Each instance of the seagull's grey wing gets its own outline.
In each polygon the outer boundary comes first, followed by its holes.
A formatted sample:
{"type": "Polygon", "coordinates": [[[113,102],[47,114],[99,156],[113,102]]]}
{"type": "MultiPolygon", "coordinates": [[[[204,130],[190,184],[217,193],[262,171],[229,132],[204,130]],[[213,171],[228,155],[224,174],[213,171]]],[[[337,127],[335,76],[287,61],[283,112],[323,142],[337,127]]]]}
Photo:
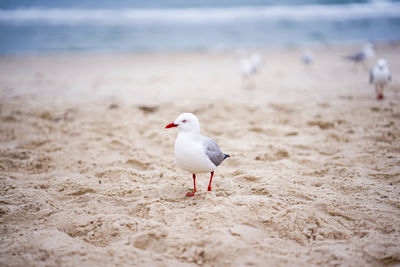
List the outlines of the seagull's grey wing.
{"type": "Polygon", "coordinates": [[[226,158],[225,154],[221,151],[218,145],[210,138],[203,136],[201,136],[201,140],[204,146],[206,155],[207,155],[212,162],[217,166],[221,164],[222,161],[226,158]]]}
{"type": "Polygon", "coordinates": [[[373,72],[373,68],[370,72],[370,82],[372,85],[374,77],[373,72]]]}
{"type": "Polygon", "coordinates": [[[364,53],[360,52],[352,55],[345,56],[346,59],[351,60],[357,62],[359,62],[363,60],[364,58],[364,53]]]}

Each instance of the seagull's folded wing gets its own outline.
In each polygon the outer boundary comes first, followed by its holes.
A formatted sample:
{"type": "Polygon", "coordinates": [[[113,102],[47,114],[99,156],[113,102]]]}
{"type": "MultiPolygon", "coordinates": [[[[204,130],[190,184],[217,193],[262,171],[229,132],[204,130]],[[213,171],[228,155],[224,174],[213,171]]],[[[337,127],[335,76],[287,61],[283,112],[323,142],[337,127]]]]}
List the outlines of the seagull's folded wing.
{"type": "Polygon", "coordinates": [[[374,72],[373,68],[370,72],[370,82],[372,85],[374,78],[374,72]]]}
{"type": "Polygon", "coordinates": [[[215,165],[216,166],[220,165],[223,160],[225,159],[225,155],[220,149],[218,145],[210,138],[203,136],[201,136],[201,140],[205,149],[205,152],[208,157],[215,165]]]}

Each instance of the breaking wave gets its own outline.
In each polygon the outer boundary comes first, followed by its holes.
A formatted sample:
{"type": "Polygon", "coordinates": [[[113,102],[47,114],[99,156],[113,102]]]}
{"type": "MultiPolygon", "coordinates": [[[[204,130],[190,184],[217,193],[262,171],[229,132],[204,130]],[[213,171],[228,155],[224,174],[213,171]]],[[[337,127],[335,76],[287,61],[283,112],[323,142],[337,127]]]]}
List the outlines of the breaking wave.
{"type": "Polygon", "coordinates": [[[320,19],[323,20],[345,20],[379,18],[400,18],[400,3],[381,1],[370,1],[372,2],[354,4],[287,6],[240,7],[218,8],[178,8],[156,9],[105,9],[91,10],[87,9],[25,8],[20,8],[12,10],[0,10],[0,22],[5,23],[29,23],[36,22],[48,24],[85,24],[89,23],[102,24],[112,24],[123,25],[135,23],[150,23],[154,22],[179,23],[219,23],[230,22],[240,20],[257,20],[261,19],[270,20],[280,20],[303,21],[320,19]]]}

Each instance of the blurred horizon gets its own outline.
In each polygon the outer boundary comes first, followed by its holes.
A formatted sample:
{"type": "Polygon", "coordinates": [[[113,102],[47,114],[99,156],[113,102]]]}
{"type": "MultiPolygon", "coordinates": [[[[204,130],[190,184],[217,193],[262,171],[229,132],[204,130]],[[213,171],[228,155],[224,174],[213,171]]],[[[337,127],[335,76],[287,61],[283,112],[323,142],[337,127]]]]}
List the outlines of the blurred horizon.
{"type": "Polygon", "coordinates": [[[347,0],[292,0],[276,1],[246,0],[164,1],[131,1],[123,0],[109,1],[79,0],[59,1],[30,1],[26,0],[14,1],[0,0],[0,55],[94,52],[134,52],[216,50],[278,46],[374,41],[372,42],[396,42],[400,40],[400,0],[351,1],[347,0]]]}
{"type": "Polygon", "coordinates": [[[274,0],[206,0],[202,1],[196,0],[154,0],[150,1],[144,0],[118,0],[114,1],[102,0],[70,0],[60,1],[38,0],[0,0],[0,5],[1,9],[34,8],[72,8],[76,7],[85,8],[109,9],[128,8],[195,8],[204,7],[208,8],[213,7],[226,7],[259,6],[293,6],[316,5],[327,5],[350,4],[366,4],[370,3],[379,4],[386,4],[392,2],[400,2],[400,0],[282,0],[278,1],[274,0]]]}

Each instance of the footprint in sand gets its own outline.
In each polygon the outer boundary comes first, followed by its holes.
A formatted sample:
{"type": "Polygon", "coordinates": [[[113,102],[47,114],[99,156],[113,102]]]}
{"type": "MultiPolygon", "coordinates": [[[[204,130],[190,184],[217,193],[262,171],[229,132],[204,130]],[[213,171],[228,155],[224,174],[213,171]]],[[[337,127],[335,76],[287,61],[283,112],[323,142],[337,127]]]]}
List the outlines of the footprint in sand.
{"type": "Polygon", "coordinates": [[[281,149],[271,153],[269,153],[261,154],[255,157],[255,160],[266,161],[276,161],[291,157],[290,156],[288,151],[281,149]]]}
{"type": "Polygon", "coordinates": [[[126,165],[135,169],[142,170],[148,170],[150,167],[150,163],[146,163],[139,161],[135,159],[130,159],[125,162],[126,165]]]}
{"type": "Polygon", "coordinates": [[[317,126],[321,129],[324,130],[334,128],[334,123],[330,122],[318,121],[309,121],[307,124],[310,126],[317,126]]]}
{"type": "Polygon", "coordinates": [[[143,114],[147,114],[156,112],[159,108],[158,106],[152,106],[140,105],[136,107],[145,113],[143,114]]]}
{"type": "Polygon", "coordinates": [[[167,248],[167,247],[164,241],[166,236],[167,236],[167,232],[163,231],[153,230],[151,231],[137,234],[134,241],[134,246],[142,250],[152,250],[158,252],[164,252],[167,248]]]}

